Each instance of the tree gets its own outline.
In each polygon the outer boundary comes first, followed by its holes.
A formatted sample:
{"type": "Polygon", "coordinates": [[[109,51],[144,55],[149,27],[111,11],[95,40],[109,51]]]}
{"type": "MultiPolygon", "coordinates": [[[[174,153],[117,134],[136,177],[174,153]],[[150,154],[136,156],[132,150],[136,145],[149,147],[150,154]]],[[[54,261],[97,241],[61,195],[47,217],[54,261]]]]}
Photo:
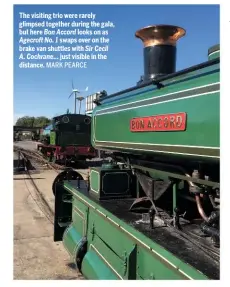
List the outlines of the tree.
{"type": "Polygon", "coordinates": [[[43,127],[51,123],[51,119],[47,119],[49,118],[43,116],[39,117],[33,117],[25,116],[18,119],[15,125],[17,126],[34,127],[43,127]]]}
{"type": "Polygon", "coordinates": [[[43,116],[35,118],[34,125],[34,126],[38,127],[42,127],[47,125],[51,123],[51,119],[47,119],[49,118],[43,116]]]}

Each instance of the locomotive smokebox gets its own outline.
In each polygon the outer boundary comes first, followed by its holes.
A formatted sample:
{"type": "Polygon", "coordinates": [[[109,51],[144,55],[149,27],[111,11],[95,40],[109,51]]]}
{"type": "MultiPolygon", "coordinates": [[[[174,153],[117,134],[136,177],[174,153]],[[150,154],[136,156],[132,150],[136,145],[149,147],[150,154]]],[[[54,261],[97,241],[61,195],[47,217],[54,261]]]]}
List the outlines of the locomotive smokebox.
{"type": "Polygon", "coordinates": [[[143,41],[144,47],[144,76],[142,76],[141,81],[137,84],[143,83],[155,78],[176,72],[176,46],[177,40],[185,35],[185,30],[179,27],[170,25],[155,25],[153,26],[149,26],[139,30],[135,34],[135,36],[143,41]]]}

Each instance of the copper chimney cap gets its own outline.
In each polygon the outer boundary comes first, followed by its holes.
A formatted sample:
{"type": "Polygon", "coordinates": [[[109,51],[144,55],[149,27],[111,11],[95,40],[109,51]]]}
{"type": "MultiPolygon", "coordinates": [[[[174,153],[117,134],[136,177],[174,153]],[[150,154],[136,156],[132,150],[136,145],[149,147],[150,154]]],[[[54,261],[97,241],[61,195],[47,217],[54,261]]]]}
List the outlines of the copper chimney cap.
{"type": "Polygon", "coordinates": [[[135,33],[135,36],[143,41],[145,47],[153,46],[158,45],[169,45],[176,46],[176,43],[179,38],[183,37],[186,33],[186,32],[183,28],[175,26],[169,25],[151,25],[153,26],[148,26],[143,28],[139,30],[135,33]]]}

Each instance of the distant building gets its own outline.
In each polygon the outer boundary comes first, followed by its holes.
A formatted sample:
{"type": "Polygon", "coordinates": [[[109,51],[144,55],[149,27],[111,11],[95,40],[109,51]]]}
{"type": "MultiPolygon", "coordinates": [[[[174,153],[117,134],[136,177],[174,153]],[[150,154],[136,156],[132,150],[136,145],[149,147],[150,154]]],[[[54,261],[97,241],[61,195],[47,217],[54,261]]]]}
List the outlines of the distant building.
{"type": "Polygon", "coordinates": [[[31,135],[31,132],[29,131],[27,132],[22,132],[23,137],[24,136],[28,136],[31,135]]]}

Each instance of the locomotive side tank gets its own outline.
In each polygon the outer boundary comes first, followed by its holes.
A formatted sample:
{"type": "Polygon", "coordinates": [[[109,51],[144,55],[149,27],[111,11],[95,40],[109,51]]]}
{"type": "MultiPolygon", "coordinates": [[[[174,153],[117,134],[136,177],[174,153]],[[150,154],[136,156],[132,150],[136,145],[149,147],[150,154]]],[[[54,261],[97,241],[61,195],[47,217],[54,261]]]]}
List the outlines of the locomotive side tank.
{"type": "Polygon", "coordinates": [[[136,36],[144,42],[144,66],[145,74],[137,84],[137,86],[106,97],[101,98],[100,105],[93,110],[92,142],[95,148],[105,149],[148,157],[153,156],[175,161],[181,160],[218,162],[220,153],[219,148],[220,144],[219,140],[220,78],[218,53],[219,45],[209,50],[209,61],[179,72],[175,73],[176,51],[176,41],[186,34],[182,28],[165,25],[147,27],[136,32],[136,36]]]}

